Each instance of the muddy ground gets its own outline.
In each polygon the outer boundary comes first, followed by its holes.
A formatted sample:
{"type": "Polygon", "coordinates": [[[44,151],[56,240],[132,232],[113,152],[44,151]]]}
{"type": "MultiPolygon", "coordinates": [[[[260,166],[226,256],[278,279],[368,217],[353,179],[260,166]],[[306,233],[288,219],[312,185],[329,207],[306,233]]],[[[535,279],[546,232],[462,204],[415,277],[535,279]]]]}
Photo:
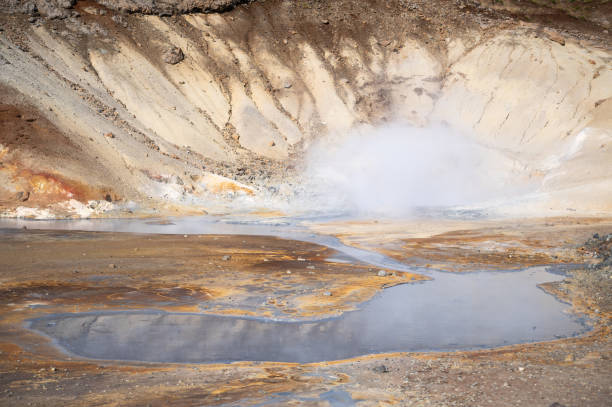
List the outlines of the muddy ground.
{"type": "MultiPolygon", "coordinates": [[[[153,235],[87,232],[3,230],[0,234],[0,405],[85,405],[150,406],[235,405],[372,406],[388,405],[485,406],[607,406],[612,397],[611,276],[609,267],[597,267],[609,254],[610,220],[567,219],[551,229],[535,221],[528,224],[486,226],[496,231],[492,238],[472,240],[475,250],[466,249],[474,264],[490,264],[490,256],[479,259],[475,253],[495,242],[503,243],[519,232],[526,234],[526,247],[534,253],[552,245],[566,253],[565,262],[589,259],[593,265],[573,271],[564,282],[546,285],[545,289],[573,304],[574,310],[592,316],[595,328],[583,337],[471,352],[390,354],[365,356],[349,360],[312,364],[254,363],[187,365],[82,360],[59,352],[48,340],[23,328],[24,319],[60,312],[119,309],[149,309],[243,315],[272,316],[297,319],[335,315],[355,308],[382,288],[425,278],[389,270],[385,277],[379,277],[377,269],[325,260],[334,254],[328,249],[318,245],[270,237],[211,235],[153,235]],[[534,230],[550,231],[539,239],[533,239],[534,230]],[[586,234],[588,239],[574,242],[586,234]]],[[[451,254],[454,246],[434,234],[429,240],[440,248],[447,244],[451,254]]],[[[469,224],[450,227],[459,235],[469,224]]],[[[465,263],[459,256],[456,263],[462,270],[465,263]]],[[[445,257],[446,265],[454,263],[452,258],[445,257]]]]}

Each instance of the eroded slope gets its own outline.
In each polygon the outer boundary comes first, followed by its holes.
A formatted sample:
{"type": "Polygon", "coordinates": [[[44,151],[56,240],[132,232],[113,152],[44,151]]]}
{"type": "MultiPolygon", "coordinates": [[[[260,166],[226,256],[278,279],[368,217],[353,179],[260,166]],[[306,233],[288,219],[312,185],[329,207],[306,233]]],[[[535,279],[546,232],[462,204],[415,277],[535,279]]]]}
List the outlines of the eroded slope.
{"type": "MultiPolygon", "coordinates": [[[[300,3],[274,1],[246,4],[224,14],[192,14],[165,16],[122,13],[92,1],[82,1],[66,11],[68,18],[51,20],[4,14],[5,29],[0,38],[0,80],[22,107],[38,111],[85,154],[65,152],[65,160],[81,161],[81,171],[70,171],[59,165],[54,173],[70,182],[96,186],[103,193],[76,201],[101,200],[110,192],[117,209],[147,208],[156,211],[185,210],[190,207],[218,210],[218,198],[264,207],[291,198],[300,180],[300,157],[316,139],[342,140],[354,128],[400,121],[421,127],[440,122],[473,138],[499,156],[498,167],[512,174],[517,181],[538,185],[534,194],[505,206],[506,213],[555,212],[608,213],[612,201],[610,135],[612,75],[606,23],[594,24],[516,15],[467,2],[378,2],[364,8],[360,1],[300,3]],[[168,60],[168,51],[181,49],[178,60],[168,60]]],[[[8,183],[3,198],[6,214],[17,214],[15,207],[45,205],[35,199],[37,192],[17,182],[8,183]],[[29,193],[33,201],[17,200],[29,193]]],[[[45,154],[27,164],[17,159],[24,146],[2,143],[6,163],[37,173],[50,163],[45,154]]],[[[107,208],[86,211],[91,216],[107,208]]],[[[63,202],[54,198],[45,203],[63,202]]]]}

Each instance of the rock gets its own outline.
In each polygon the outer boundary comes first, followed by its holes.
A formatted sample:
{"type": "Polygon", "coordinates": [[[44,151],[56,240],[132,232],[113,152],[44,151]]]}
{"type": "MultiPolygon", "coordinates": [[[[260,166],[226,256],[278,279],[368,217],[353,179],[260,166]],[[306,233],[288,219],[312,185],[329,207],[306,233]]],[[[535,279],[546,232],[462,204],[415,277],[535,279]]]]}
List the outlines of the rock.
{"type": "Polygon", "coordinates": [[[231,258],[231,256],[229,255],[225,255],[220,258],[224,261],[229,261],[231,258]]]}
{"type": "Polygon", "coordinates": [[[112,132],[108,132],[107,134],[106,132],[104,136],[108,138],[115,138],[114,134],[112,132]]]}
{"type": "Polygon", "coordinates": [[[568,354],[565,358],[565,362],[573,362],[575,359],[573,354],[568,354]]]}
{"type": "Polygon", "coordinates": [[[19,191],[16,195],[16,199],[21,202],[24,202],[28,200],[30,196],[30,192],[28,191],[19,191]]]}
{"type": "Polygon", "coordinates": [[[270,141],[269,144],[270,147],[274,147],[276,145],[274,141],[270,141]]]}
{"type": "Polygon", "coordinates": [[[549,407],[565,407],[565,405],[563,405],[557,402],[552,403],[549,407]]]}
{"type": "Polygon", "coordinates": [[[127,28],[128,25],[126,20],[120,15],[115,15],[110,18],[116,23],[124,28],[127,28]]]}
{"type": "Polygon", "coordinates": [[[387,276],[387,272],[384,270],[379,270],[377,274],[379,277],[383,277],[387,276]]]}
{"type": "Polygon", "coordinates": [[[328,291],[327,291],[322,294],[325,296],[332,296],[332,293],[328,291]]]}
{"type": "Polygon", "coordinates": [[[36,0],[36,7],[39,13],[43,16],[52,19],[62,19],[68,17],[69,13],[67,9],[70,9],[76,2],[76,0],[36,0]]]}
{"type": "Polygon", "coordinates": [[[108,265],[108,268],[112,269],[116,269],[117,267],[117,265],[112,263],[108,265]]]}
{"type": "Polygon", "coordinates": [[[557,32],[550,29],[546,29],[545,32],[547,36],[550,40],[558,43],[561,45],[565,46],[565,39],[562,35],[557,32]]]}
{"type": "Polygon", "coordinates": [[[181,48],[174,46],[172,46],[165,51],[162,56],[165,63],[173,65],[177,64],[182,61],[184,60],[184,54],[181,48]]]}
{"type": "Polygon", "coordinates": [[[301,257],[299,257],[298,256],[297,261],[303,262],[307,260],[306,259],[301,257]]]}
{"type": "Polygon", "coordinates": [[[183,182],[182,178],[177,175],[175,175],[171,177],[171,182],[178,185],[184,185],[184,180],[183,182]]]}
{"type": "Polygon", "coordinates": [[[320,22],[322,22],[322,24],[327,25],[329,25],[330,22],[328,21],[330,20],[324,19],[320,22]]]}
{"type": "Polygon", "coordinates": [[[289,82],[285,82],[283,85],[284,88],[287,89],[291,88],[292,86],[293,85],[289,82]]]}
{"type": "Polygon", "coordinates": [[[389,371],[389,369],[384,365],[381,365],[374,367],[372,370],[377,373],[388,373],[389,371]]]}

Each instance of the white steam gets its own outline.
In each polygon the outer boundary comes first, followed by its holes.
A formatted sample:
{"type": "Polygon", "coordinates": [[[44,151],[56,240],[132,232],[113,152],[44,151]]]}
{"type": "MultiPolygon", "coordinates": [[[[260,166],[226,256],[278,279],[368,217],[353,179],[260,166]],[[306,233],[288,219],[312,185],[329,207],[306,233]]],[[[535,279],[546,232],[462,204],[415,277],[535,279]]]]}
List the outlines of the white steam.
{"type": "Polygon", "coordinates": [[[307,194],[319,211],[327,211],[394,216],[404,215],[419,207],[446,207],[467,206],[497,199],[503,199],[518,191],[513,186],[512,161],[495,151],[482,146],[462,135],[444,127],[417,128],[408,126],[394,125],[376,129],[362,130],[350,134],[342,141],[323,141],[309,148],[305,187],[307,194]]]}

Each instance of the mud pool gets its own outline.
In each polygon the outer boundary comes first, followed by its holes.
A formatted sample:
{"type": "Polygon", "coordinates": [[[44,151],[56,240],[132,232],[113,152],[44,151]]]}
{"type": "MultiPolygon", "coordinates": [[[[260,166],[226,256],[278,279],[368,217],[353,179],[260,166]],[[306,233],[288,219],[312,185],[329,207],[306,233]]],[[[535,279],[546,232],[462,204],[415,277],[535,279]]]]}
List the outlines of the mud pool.
{"type": "Polygon", "coordinates": [[[201,219],[173,219],[164,223],[148,220],[28,221],[18,220],[0,220],[0,227],[16,227],[154,233],[271,235],[321,244],[337,250],[343,261],[347,259],[374,266],[426,274],[433,279],[422,283],[402,285],[386,289],[356,310],[335,318],[319,320],[281,320],[201,314],[169,313],[156,310],[80,313],[49,315],[28,321],[28,327],[51,338],[63,350],[75,356],[95,359],[187,363],[249,361],[312,362],[341,359],[373,353],[416,351],[439,351],[487,348],[519,343],[543,341],[578,335],[589,330],[585,320],[568,312],[570,307],[537,287],[540,283],[563,280],[563,276],[541,267],[512,272],[486,271],[458,274],[413,268],[380,254],[345,246],[337,238],[313,234],[296,223],[250,223],[236,220],[224,221],[201,219]]]}

